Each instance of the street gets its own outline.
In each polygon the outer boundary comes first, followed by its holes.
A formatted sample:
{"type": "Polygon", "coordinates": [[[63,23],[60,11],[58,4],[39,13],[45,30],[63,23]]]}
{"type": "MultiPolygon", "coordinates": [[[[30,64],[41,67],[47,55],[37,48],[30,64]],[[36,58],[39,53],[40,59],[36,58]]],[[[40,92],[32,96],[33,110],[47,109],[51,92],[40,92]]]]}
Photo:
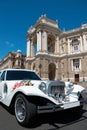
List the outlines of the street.
{"type": "Polygon", "coordinates": [[[5,107],[1,104],[0,105],[0,129],[3,130],[59,130],[57,129],[66,130],[87,130],[87,100],[86,93],[84,94],[85,100],[85,101],[83,109],[79,112],[80,111],[71,110],[63,111],[55,113],[48,114],[38,115],[35,121],[34,125],[33,125],[30,127],[25,128],[25,127],[20,126],[17,122],[14,115],[10,114],[5,107]]]}

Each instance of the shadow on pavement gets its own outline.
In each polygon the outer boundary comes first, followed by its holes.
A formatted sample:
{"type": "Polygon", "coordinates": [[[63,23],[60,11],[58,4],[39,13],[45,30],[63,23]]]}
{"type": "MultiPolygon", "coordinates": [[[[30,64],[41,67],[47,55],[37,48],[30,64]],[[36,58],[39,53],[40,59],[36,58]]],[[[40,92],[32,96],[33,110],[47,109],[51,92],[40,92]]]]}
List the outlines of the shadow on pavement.
{"type": "MultiPolygon", "coordinates": [[[[31,126],[26,127],[29,128],[33,128],[31,129],[41,126],[43,124],[48,124],[54,127],[54,129],[49,129],[52,130],[56,130],[60,128],[65,127],[65,126],[73,124],[80,121],[81,120],[83,120],[83,118],[81,118],[84,112],[85,114],[86,110],[83,109],[78,111],[79,110],[74,109],[70,109],[70,110],[61,111],[59,112],[46,114],[42,114],[37,116],[33,123],[35,123],[31,126]]],[[[84,117],[84,119],[87,119],[87,117],[84,117]]]]}

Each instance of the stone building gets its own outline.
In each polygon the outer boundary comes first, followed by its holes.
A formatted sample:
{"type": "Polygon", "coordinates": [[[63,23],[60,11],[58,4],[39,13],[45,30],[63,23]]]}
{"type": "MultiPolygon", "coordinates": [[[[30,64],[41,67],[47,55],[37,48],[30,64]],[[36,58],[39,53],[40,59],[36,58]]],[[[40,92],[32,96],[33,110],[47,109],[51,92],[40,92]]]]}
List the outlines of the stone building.
{"type": "Polygon", "coordinates": [[[4,57],[0,62],[0,70],[8,68],[23,68],[24,70],[25,66],[25,60],[26,56],[22,54],[20,50],[16,51],[18,52],[11,52],[7,54],[8,55],[4,57]]]}
{"type": "Polygon", "coordinates": [[[43,79],[50,79],[55,80],[57,79],[66,81],[70,80],[74,82],[83,81],[83,80],[87,81],[87,24],[85,23],[81,25],[81,27],[68,31],[62,31],[58,26],[58,21],[53,20],[46,17],[46,15],[42,15],[36,23],[29,29],[26,38],[27,36],[27,45],[26,64],[26,68],[35,70],[41,77],[43,79]]]}

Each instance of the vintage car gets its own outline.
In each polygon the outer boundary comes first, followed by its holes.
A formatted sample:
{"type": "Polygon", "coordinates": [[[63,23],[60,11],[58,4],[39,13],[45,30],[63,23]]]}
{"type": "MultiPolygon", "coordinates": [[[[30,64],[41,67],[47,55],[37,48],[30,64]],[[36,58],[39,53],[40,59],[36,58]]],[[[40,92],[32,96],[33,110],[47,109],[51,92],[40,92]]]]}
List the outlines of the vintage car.
{"type": "Polygon", "coordinates": [[[83,99],[81,94],[84,89],[84,88],[78,85],[74,84],[70,82],[54,81],[43,81],[34,71],[23,69],[5,69],[0,72],[0,102],[6,106],[10,109],[14,111],[15,116],[18,122],[22,125],[26,125],[30,123],[33,117],[34,117],[39,113],[45,113],[54,112],[67,109],[80,107],[81,106],[83,105],[83,99]]]}

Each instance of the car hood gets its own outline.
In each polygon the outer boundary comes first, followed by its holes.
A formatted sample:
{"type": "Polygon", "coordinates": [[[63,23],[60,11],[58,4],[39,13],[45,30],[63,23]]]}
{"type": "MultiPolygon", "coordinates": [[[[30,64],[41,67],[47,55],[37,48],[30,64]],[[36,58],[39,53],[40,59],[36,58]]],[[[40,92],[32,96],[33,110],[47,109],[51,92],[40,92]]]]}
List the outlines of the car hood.
{"type": "Polygon", "coordinates": [[[31,86],[38,87],[39,86],[41,82],[44,82],[41,80],[17,80],[13,81],[8,81],[4,82],[8,85],[6,86],[9,86],[9,90],[10,88],[14,89],[12,88],[17,88],[19,86],[31,86]]]}

